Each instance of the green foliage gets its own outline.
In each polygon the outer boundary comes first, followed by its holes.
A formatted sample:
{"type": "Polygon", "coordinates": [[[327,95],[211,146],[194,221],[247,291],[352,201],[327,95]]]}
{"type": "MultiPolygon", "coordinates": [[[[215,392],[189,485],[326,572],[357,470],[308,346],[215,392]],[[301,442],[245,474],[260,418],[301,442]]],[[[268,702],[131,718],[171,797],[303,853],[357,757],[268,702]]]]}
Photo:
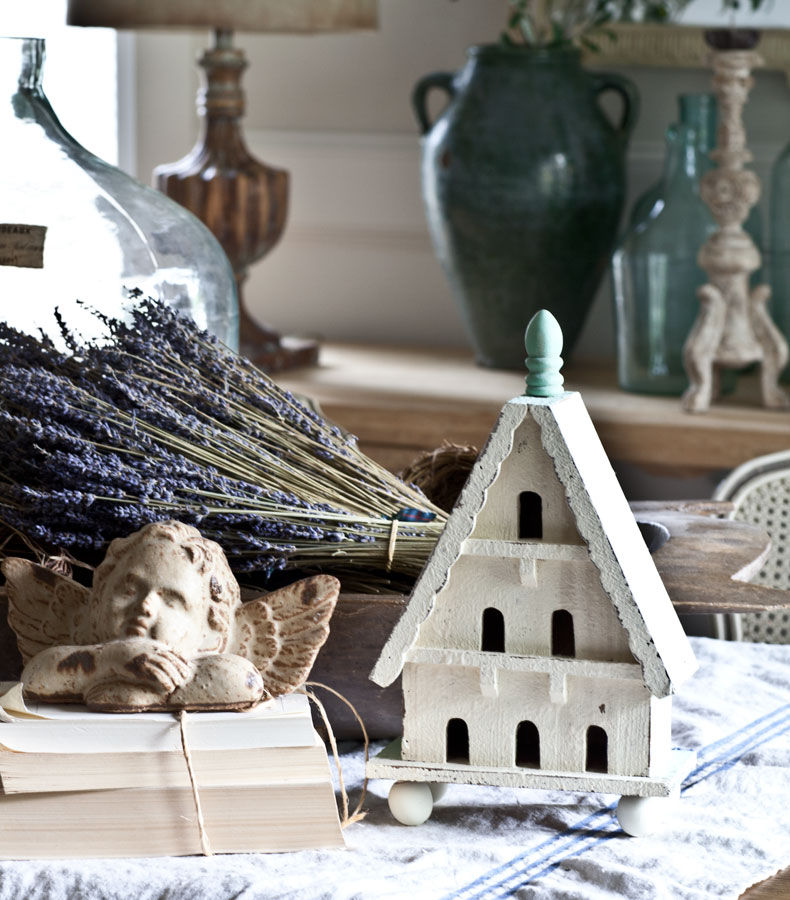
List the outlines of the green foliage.
{"type": "Polygon", "coordinates": [[[508,45],[524,45],[549,48],[577,44],[593,50],[598,50],[597,38],[601,35],[613,39],[612,33],[606,30],[606,26],[616,22],[666,22],[690,0],[509,0],[510,6],[506,29],[501,36],[502,42],[508,45]]]}
{"type": "MultiPolygon", "coordinates": [[[[505,30],[501,36],[501,43],[512,46],[522,45],[551,48],[574,45],[582,46],[587,49],[598,50],[600,35],[613,41],[614,35],[606,26],[619,22],[643,22],[660,24],[670,22],[691,0],[509,0],[510,7],[505,30]]],[[[773,0],[722,0],[722,11],[734,13],[747,7],[754,11],[764,5],[770,5],[773,0]]]]}

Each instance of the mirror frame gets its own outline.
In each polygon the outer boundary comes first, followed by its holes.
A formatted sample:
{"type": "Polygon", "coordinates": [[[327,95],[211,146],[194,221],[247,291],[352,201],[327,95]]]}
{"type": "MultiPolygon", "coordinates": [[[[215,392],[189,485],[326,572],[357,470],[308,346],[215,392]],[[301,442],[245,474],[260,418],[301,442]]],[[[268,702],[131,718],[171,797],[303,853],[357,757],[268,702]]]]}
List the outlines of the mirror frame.
{"type": "MultiPolygon", "coordinates": [[[[603,35],[596,39],[600,52],[583,50],[583,58],[585,64],[687,68],[708,68],[711,50],[704,41],[705,28],[698,26],[627,24],[617,24],[610,27],[616,37],[614,41],[603,35]]],[[[764,61],[763,70],[784,72],[790,84],[790,29],[766,28],[761,30],[761,40],[755,49],[764,61]]]]}

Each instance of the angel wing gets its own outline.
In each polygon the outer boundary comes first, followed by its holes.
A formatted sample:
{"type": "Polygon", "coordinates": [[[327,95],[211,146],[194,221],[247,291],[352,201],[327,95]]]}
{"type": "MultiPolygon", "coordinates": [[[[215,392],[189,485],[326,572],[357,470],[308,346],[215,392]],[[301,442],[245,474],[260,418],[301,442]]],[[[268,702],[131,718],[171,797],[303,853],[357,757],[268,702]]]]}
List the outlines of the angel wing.
{"type": "Polygon", "coordinates": [[[66,645],[83,642],[75,640],[75,634],[87,620],[87,606],[91,591],[71,579],[42,566],[21,558],[9,558],[0,563],[0,569],[5,576],[9,604],[8,621],[16,636],[19,649],[25,665],[32,656],[51,646],[66,645]]]}
{"type": "Polygon", "coordinates": [[[238,654],[252,661],[261,673],[265,688],[271,696],[278,696],[293,691],[306,680],[318,652],[329,634],[329,621],[337,601],[340,585],[337,579],[326,575],[318,575],[303,580],[242,604],[236,612],[234,630],[228,652],[238,654]]]}

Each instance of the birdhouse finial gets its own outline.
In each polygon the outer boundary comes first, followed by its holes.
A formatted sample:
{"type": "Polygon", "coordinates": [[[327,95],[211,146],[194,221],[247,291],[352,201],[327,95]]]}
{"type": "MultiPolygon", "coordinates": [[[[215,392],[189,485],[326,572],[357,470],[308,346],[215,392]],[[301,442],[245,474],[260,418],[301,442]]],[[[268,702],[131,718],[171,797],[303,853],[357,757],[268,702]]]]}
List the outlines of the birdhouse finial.
{"type": "Polygon", "coordinates": [[[547,309],[541,309],[533,316],[526,329],[525,342],[527,357],[525,361],[528,372],[526,379],[526,396],[551,397],[562,394],[564,379],[560,371],[563,361],[560,355],[563,344],[563,337],[561,329],[555,317],[547,309]]]}

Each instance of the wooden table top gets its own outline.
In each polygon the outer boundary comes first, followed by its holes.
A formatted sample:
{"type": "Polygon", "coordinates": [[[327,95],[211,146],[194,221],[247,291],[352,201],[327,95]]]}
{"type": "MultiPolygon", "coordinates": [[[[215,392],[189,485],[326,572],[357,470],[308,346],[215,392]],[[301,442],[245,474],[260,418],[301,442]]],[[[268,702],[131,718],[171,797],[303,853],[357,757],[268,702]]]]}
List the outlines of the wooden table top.
{"type": "MultiPolygon", "coordinates": [[[[279,374],[277,379],[283,386],[318,400],[326,415],[359,436],[363,450],[394,469],[408,463],[419,451],[440,446],[444,439],[482,447],[504,402],[524,390],[524,373],[479,368],[468,351],[344,344],[324,344],[318,367],[279,374]]],[[[765,410],[751,402],[756,395],[756,382],[750,375],[740,379],[739,390],[705,414],[684,413],[677,398],[629,394],[618,388],[612,367],[574,364],[565,369],[566,387],[581,391],[608,455],[614,460],[633,463],[658,471],[688,474],[728,469],[754,457],[790,447],[790,412],[765,410]]]]}
{"type": "Polygon", "coordinates": [[[783,870],[776,875],[750,888],[741,895],[742,900],[788,900],[790,897],[790,867],[783,870]]]}

